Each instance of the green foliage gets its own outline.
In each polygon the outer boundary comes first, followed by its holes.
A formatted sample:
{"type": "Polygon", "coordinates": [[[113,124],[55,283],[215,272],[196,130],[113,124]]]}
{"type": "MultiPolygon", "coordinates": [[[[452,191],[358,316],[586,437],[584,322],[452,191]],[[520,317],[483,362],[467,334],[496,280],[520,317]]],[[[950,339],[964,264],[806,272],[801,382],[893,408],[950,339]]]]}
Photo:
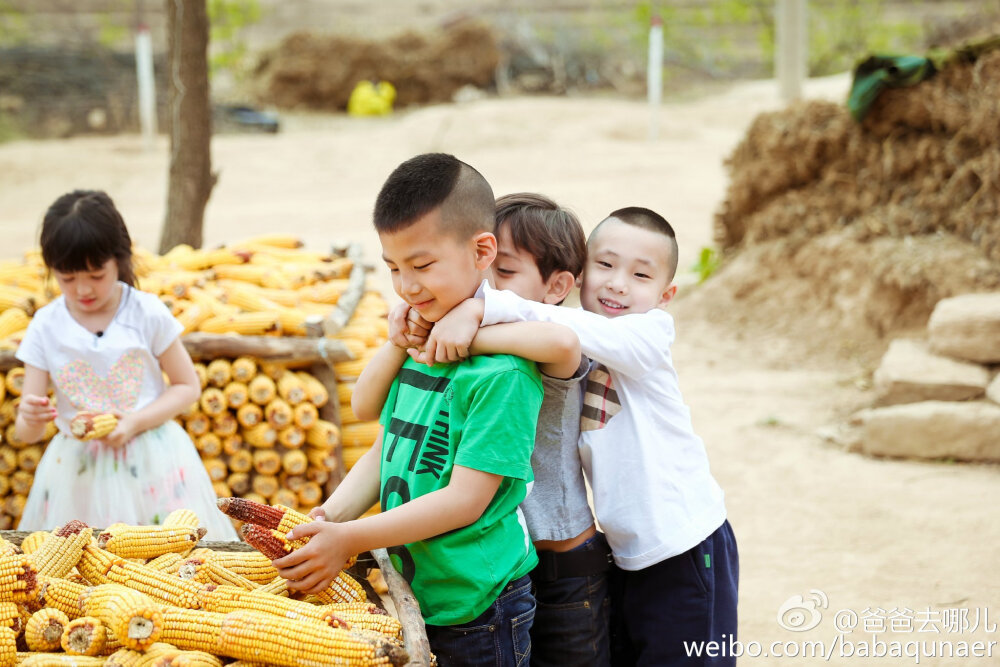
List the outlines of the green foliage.
{"type": "Polygon", "coordinates": [[[701,249],[698,260],[690,269],[698,275],[698,284],[702,283],[710,277],[721,266],[721,259],[717,251],[713,248],[705,246],[701,249]]]}
{"type": "Polygon", "coordinates": [[[24,45],[29,41],[30,33],[24,12],[16,8],[7,0],[0,0],[0,47],[11,47],[24,45]]]}
{"type": "Polygon", "coordinates": [[[237,80],[243,76],[248,51],[247,46],[241,35],[242,29],[259,21],[261,17],[261,9],[258,0],[207,0],[207,11],[210,24],[210,42],[213,46],[209,64],[212,75],[223,70],[230,72],[237,80]]]}
{"type": "Polygon", "coordinates": [[[886,3],[882,0],[834,0],[826,2],[814,2],[809,4],[809,71],[811,75],[826,75],[850,69],[859,60],[872,53],[918,53],[922,51],[923,30],[919,23],[905,19],[889,22],[886,11],[886,3]]]}
{"type": "Polygon", "coordinates": [[[21,138],[22,134],[20,129],[15,122],[15,121],[2,111],[0,111],[0,143],[3,143],[21,138]]]}

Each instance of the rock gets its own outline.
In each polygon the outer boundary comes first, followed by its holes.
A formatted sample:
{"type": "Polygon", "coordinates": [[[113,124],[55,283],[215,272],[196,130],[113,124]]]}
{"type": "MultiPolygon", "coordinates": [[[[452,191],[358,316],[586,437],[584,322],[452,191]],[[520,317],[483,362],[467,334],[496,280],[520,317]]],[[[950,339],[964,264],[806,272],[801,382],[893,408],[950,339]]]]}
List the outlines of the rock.
{"type": "Polygon", "coordinates": [[[939,301],[929,319],[928,328],[931,346],[936,352],[961,359],[983,363],[1000,363],[1000,293],[984,293],[957,296],[939,301]]]}
{"type": "Polygon", "coordinates": [[[986,391],[986,397],[995,403],[1000,404],[1000,374],[998,374],[989,385],[986,391]]]}
{"type": "Polygon", "coordinates": [[[864,410],[857,414],[854,421],[860,425],[861,433],[860,451],[868,455],[929,459],[951,458],[968,461],[1000,461],[1000,406],[987,401],[957,402],[928,401],[864,410]]]}
{"type": "Polygon", "coordinates": [[[932,400],[949,401],[962,401],[982,396],[990,380],[990,372],[980,365],[955,360],[931,353],[923,342],[901,339],[892,342],[874,375],[875,388],[877,395],[875,403],[881,406],[932,400]]]}

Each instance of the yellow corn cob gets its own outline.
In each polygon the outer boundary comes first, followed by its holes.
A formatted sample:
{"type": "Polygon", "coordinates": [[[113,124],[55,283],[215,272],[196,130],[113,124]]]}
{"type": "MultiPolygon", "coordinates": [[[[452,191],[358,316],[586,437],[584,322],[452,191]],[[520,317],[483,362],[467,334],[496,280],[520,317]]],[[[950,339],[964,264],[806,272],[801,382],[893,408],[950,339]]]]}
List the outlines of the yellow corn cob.
{"type": "Polygon", "coordinates": [[[272,495],[268,497],[269,502],[273,504],[280,504],[288,507],[292,509],[297,509],[298,505],[298,497],[296,493],[288,489],[283,488],[279,488],[272,495]]]}
{"type": "Polygon", "coordinates": [[[276,429],[280,429],[292,424],[293,418],[293,414],[291,406],[284,400],[280,398],[275,398],[266,405],[264,409],[264,419],[276,429]]]}
{"type": "Polygon", "coordinates": [[[278,443],[290,449],[296,449],[302,446],[305,442],[305,431],[298,426],[292,425],[284,428],[278,431],[278,443]]]}
{"type": "Polygon", "coordinates": [[[277,438],[277,431],[269,422],[263,422],[250,428],[244,429],[243,436],[246,441],[251,447],[268,449],[273,447],[277,438]]]}
{"type": "Polygon", "coordinates": [[[300,506],[310,508],[319,505],[323,500],[324,493],[321,486],[315,482],[310,481],[303,484],[297,491],[297,495],[300,506]]]}
{"type": "Polygon", "coordinates": [[[228,280],[219,283],[225,290],[227,303],[234,305],[247,312],[278,312],[284,307],[263,296],[256,287],[244,282],[228,280]]]}
{"type": "Polygon", "coordinates": [[[369,447],[374,444],[381,426],[378,421],[369,421],[345,426],[342,431],[342,444],[345,446],[364,446],[369,447]]]}
{"type": "Polygon", "coordinates": [[[38,548],[28,555],[28,560],[39,574],[57,578],[67,576],[75,566],[81,555],[85,545],[90,544],[93,532],[91,528],[79,520],[73,520],[50,534],[46,538],[38,548]]]}
{"type": "Polygon", "coordinates": [[[227,405],[233,409],[237,409],[248,403],[249,398],[249,392],[248,387],[244,382],[233,380],[224,387],[223,392],[227,405]]]}
{"type": "Polygon", "coordinates": [[[20,396],[22,391],[24,379],[25,371],[23,367],[16,367],[9,370],[6,375],[4,383],[7,393],[16,396],[20,396]]]}
{"type": "Polygon", "coordinates": [[[247,446],[242,437],[242,436],[237,433],[222,438],[222,449],[224,454],[231,455],[239,451],[247,450],[247,446]]]}
{"type": "Polygon", "coordinates": [[[98,536],[97,543],[99,547],[124,558],[152,559],[166,553],[175,553],[186,554],[190,552],[205,533],[203,528],[182,526],[131,525],[119,523],[110,526],[98,536]]]}
{"type": "Polygon", "coordinates": [[[239,265],[222,265],[213,268],[212,272],[216,280],[227,280],[242,281],[259,285],[263,280],[265,274],[273,272],[273,268],[268,266],[251,264],[243,264],[239,265]]]}
{"type": "Polygon", "coordinates": [[[41,457],[43,449],[40,445],[31,445],[17,452],[17,463],[19,468],[27,472],[32,472],[36,469],[41,457]]]}
{"type": "Polygon", "coordinates": [[[179,649],[174,652],[170,652],[156,658],[149,663],[149,667],[222,667],[222,661],[218,658],[204,651],[184,651],[179,649]]]}
{"type": "MultiPolygon", "coordinates": [[[[340,337],[338,338],[355,360],[362,358],[368,353],[368,347],[364,341],[352,338],[344,338],[340,337]]],[[[349,380],[349,383],[353,384],[353,380],[349,380]]]]}
{"type": "Polygon", "coordinates": [[[261,406],[266,405],[276,397],[277,393],[277,389],[273,380],[265,374],[257,374],[250,382],[248,386],[250,400],[261,406]]]}
{"type": "Polygon", "coordinates": [[[94,656],[84,656],[47,653],[27,654],[23,661],[17,663],[19,667],[100,667],[106,664],[104,657],[94,656]]]}
{"type": "Polygon", "coordinates": [[[259,585],[270,583],[279,577],[276,570],[271,564],[270,560],[265,557],[257,551],[247,552],[235,552],[211,551],[210,558],[213,563],[249,580],[259,585]]]}
{"type": "Polygon", "coordinates": [[[184,557],[177,553],[167,553],[150,560],[146,563],[146,567],[157,570],[173,574],[177,572],[180,566],[184,561],[184,557]]]}
{"type": "Polygon", "coordinates": [[[221,446],[221,438],[236,435],[239,429],[239,424],[234,415],[227,411],[213,418],[212,433],[220,438],[220,448],[221,446]]]}
{"type": "Polygon", "coordinates": [[[326,388],[322,383],[309,373],[299,370],[296,374],[305,388],[307,399],[311,404],[318,408],[326,404],[329,399],[329,394],[326,388]]]}
{"type": "MultiPolygon", "coordinates": [[[[9,493],[10,489],[10,485],[9,478],[1,472],[0,474],[0,497],[4,497],[9,493]]],[[[10,526],[5,527],[7,528],[0,528],[0,530],[4,530],[9,529],[12,525],[12,521],[10,526]]]]}
{"type": "Polygon", "coordinates": [[[233,472],[227,477],[226,482],[233,494],[238,496],[243,494],[250,490],[251,486],[251,480],[249,474],[245,472],[233,472]]]}
{"type": "Polygon", "coordinates": [[[237,410],[236,417],[239,424],[245,428],[250,428],[259,425],[263,420],[263,410],[260,405],[253,403],[249,403],[242,406],[237,410]]]}
{"type": "MultiPolygon", "coordinates": [[[[24,552],[22,548],[0,536],[0,555],[11,555],[23,553],[31,553],[29,552],[24,552]]],[[[33,533],[24,538],[26,541],[33,533]]],[[[42,537],[40,541],[44,541],[44,537],[42,537]]],[[[45,531],[38,531],[41,533],[45,533],[45,531]]]]}
{"type": "Polygon", "coordinates": [[[197,608],[199,604],[197,598],[198,586],[174,576],[129,561],[88,544],[77,566],[82,575],[94,584],[113,583],[121,584],[145,594],[156,600],[183,607],[197,608]]]}
{"type": "Polygon", "coordinates": [[[66,614],[55,608],[44,608],[33,613],[25,625],[24,639],[30,651],[54,651],[59,649],[64,629],[71,621],[66,614]]]}
{"type": "Polygon", "coordinates": [[[341,439],[340,429],[333,423],[319,418],[314,426],[310,427],[306,434],[306,441],[308,445],[315,448],[328,450],[333,448],[340,443],[341,439]]]}
{"type": "Polygon", "coordinates": [[[31,614],[26,607],[10,601],[2,601],[0,604],[0,627],[9,628],[14,631],[15,635],[20,636],[25,629],[27,622],[30,618],[31,614]]]}
{"type": "Polygon", "coordinates": [[[279,483],[282,488],[286,488],[297,493],[301,486],[307,482],[303,474],[290,474],[286,472],[279,473],[279,483]]]}
{"type": "Polygon", "coordinates": [[[276,475],[281,468],[282,464],[281,455],[276,451],[272,449],[256,449],[252,454],[254,471],[262,475],[276,475]]]}
{"type": "Polygon", "coordinates": [[[255,583],[212,562],[211,558],[207,559],[201,558],[192,558],[185,561],[181,566],[178,572],[178,577],[199,583],[232,586],[245,590],[254,590],[259,587],[255,583]]]}
{"type": "Polygon", "coordinates": [[[168,514],[163,521],[163,528],[186,528],[196,530],[200,527],[200,520],[198,516],[194,511],[187,509],[177,509],[168,514]]]}
{"type": "Polygon", "coordinates": [[[232,369],[231,364],[228,360],[219,358],[210,362],[206,368],[206,372],[209,384],[218,388],[223,388],[232,380],[232,369]]]}
{"type": "Polygon", "coordinates": [[[15,287],[8,285],[0,286],[0,310],[5,310],[13,308],[17,308],[22,310],[29,315],[33,315],[36,307],[36,300],[34,295],[30,292],[21,288],[15,287]]]}
{"type": "Polygon", "coordinates": [[[213,433],[206,433],[194,439],[194,443],[200,455],[204,458],[212,458],[217,457],[221,454],[222,446],[219,436],[213,433]]]}
{"type": "Polygon", "coordinates": [[[20,551],[28,555],[32,554],[39,549],[49,536],[51,533],[48,531],[36,531],[31,533],[22,540],[20,551]]]}
{"type": "Polygon", "coordinates": [[[227,483],[223,479],[218,481],[213,481],[212,484],[213,491],[216,497],[231,497],[233,494],[227,483]]]}
{"type": "Polygon", "coordinates": [[[188,290],[187,297],[193,302],[206,309],[212,317],[223,317],[231,315],[239,311],[237,307],[226,304],[215,294],[207,290],[193,287],[188,290]]]}
{"type": "Polygon", "coordinates": [[[331,449],[327,451],[319,449],[309,448],[305,451],[311,469],[320,469],[328,472],[336,469],[337,465],[337,461],[331,449]]]}
{"type": "Polygon", "coordinates": [[[285,370],[278,379],[277,384],[277,389],[280,396],[290,405],[297,405],[307,398],[305,386],[298,376],[293,371],[285,370]]]}
{"type": "Polygon", "coordinates": [[[118,422],[117,417],[108,413],[98,413],[87,411],[80,411],[70,421],[70,430],[73,436],[81,440],[87,441],[102,438],[114,430],[118,422]]]}
{"type": "Polygon", "coordinates": [[[213,482],[217,482],[225,480],[229,473],[226,462],[218,458],[208,458],[203,460],[204,467],[209,477],[213,482]]]}
{"type": "Polygon", "coordinates": [[[4,509],[9,516],[17,518],[21,516],[27,499],[26,493],[13,493],[15,494],[8,495],[4,502],[4,509]]]}
{"type": "Polygon", "coordinates": [[[306,455],[303,451],[292,449],[281,456],[281,468],[286,472],[292,475],[297,475],[304,474],[308,466],[308,460],[306,455]]]}
{"type": "Polygon", "coordinates": [[[251,452],[247,450],[240,450],[228,456],[228,466],[231,471],[235,473],[248,473],[253,467],[253,457],[251,452]]]}
{"type": "Polygon", "coordinates": [[[7,445],[0,446],[0,475],[7,475],[18,469],[18,451],[7,445]]]}
{"type": "Polygon", "coordinates": [[[208,432],[211,425],[210,418],[199,410],[190,417],[185,420],[185,428],[192,438],[196,438],[208,432]]]}
{"type": "Polygon", "coordinates": [[[340,408],[340,415],[341,425],[346,427],[347,425],[359,423],[360,421],[355,415],[350,404],[342,404],[340,408]]]}
{"type": "Polygon", "coordinates": [[[3,435],[4,440],[12,447],[19,449],[29,445],[18,437],[16,431],[16,425],[12,423],[7,426],[4,430],[3,435]]]}
{"type": "Polygon", "coordinates": [[[280,328],[280,322],[278,314],[274,312],[255,312],[251,313],[238,313],[228,316],[221,316],[213,317],[203,322],[199,327],[200,331],[211,333],[234,333],[244,335],[262,335],[267,333],[278,332],[280,328]]]}
{"type": "Polygon", "coordinates": [[[223,413],[227,407],[227,401],[221,390],[215,387],[210,386],[203,390],[200,400],[200,405],[203,412],[208,416],[213,417],[223,413]]]}
{"type": "Polygon", "coordinates": [[[19,308],[6,308],[0,315],[0,338],[5,338],[17,332],[27,328],[30,319],[25,311],[19,308]]]}
{"type": "Polygon", "coordinates": [[[38,580],[37,573],[25,554],[5,554],[0,556],[0,599],[21,603],[30,601],[37,592],[38,580]]]}
{"type": "Polygon", "coordinates": [[[190,303],[174,316],[183,327],[182,333],[185,334],[197,331],[201,324],[213,316],[213,314],[206,306],[196,303],[190,303]]]}
{"type": "Polygon", "coordinates": [[[276,476],[268,474],[257,474],[252,478],[251,485],[253,492],[268,499],[271,496],[278,490],[279,486],[276,476]]]}
{"type": "Polygon", "coordinates": [[[347,339],[354,339],[362,341],[369,348],[376,347],[378,338],[378,330],[372,321],[361,321],[356,318],[352,318],[352,321],[339,332],[335,337],[342,340],[347,339]]]}
{"type": "Polygon", "coordinates": [[[34,477],[32,473],[22,470],[17,470],[10,477],[10,485],[11,491],[15,494],[27,495],[30,491],[34,477]]]}
{"type": "Polygon", "coordinates": [[[102,584],[89,589],[82,595],[81,606],[87,616],[96,617],[110,629],[122,646],[135,650],[144,650],[159,639],[163,631],[163,605],[145,594],[118,584],[102,584]]]}
{"type": "Polygon", "coordinates": [[[182,652],[177,646],[163,642],[152,643],[145,651],[137,651],[122,647],[107,657],[104,667],[150,667],[154,662],[163,658],[172,658],[182,652]]]}
{"type": "Polygon", "coordinates": [[[342,457],[344,464],[345,470],[351,470],[357,462],[371,447],[360,446],[358,447],[343,447],[342,452],[342,457]]]}
{"type": "Polygon", "coordinates": [[[304,244],[300,237],[294,235],[275,233],[256,236],[246,240],[239,244],[240,247],[245,247],[264,246],[276,249],[297,249],[302,248],[304,244]]]}
{"type": "Polygon", "coordinates": [[[81,606],[81,598],[87,591],[89,586],[66,579],[44,577],[40,577],[38,587],[37,598],[47,608],[57,609],[71,619],[84,615],[81,606]]]}
{"type": "Polygon", "coordinates": [[[180,412],[177,416],[180,418],[182,426],[186,423],[186,421],[196,414],[200,412],[200,406],[198,401],[195,401],[180,412]]]}
{"type": "Polygon", "coordinates": [[[239,254],[230,249],[224,247],[216,249],[206,250],[198,249],[172,260],[172,264],[181,269],[192,271],[199,271],[212,268],[221,265],[236,265],[244,263],[246,259],[245,255],[239,254]]]}
{"type": "Polygon", "coordinates": [[[61,645],[65,653],[76,656],[97,656],[103,651],[106,637],[106,629],[100,619],[90,616],[83,616],[69,622],[65,627],[61,640],[61,645]]]}
{"type": "Polygon", "coordinates": [[[277,312],[282,332],[288,336],[304,336],[308,335],[310,322],[314,321],[318,324],[322,319],[299,308],[292,309],[279,306],[277,312]]]}
{"type": "Polygon", "coordinates": [[[231,368],[233,381],[240,382],[245,384],[250,382],[257,374],[257,364],[251,357],[239,357],[232,362],[231,368]]]}
{"type": "Polygon", "coordinates": [[[207,373],[206,366],[199,362],[195,362],[194,367],[196,374],[198,377],[201,389],[205,389],[207,386],[207,373]]]}
{"type": "Polygon", "coordinates": [[[297,292],[302,300],[329,305],[336,305],[349,284],[349,280],[339,280],[335,279],[300,288],[297,292]]]}

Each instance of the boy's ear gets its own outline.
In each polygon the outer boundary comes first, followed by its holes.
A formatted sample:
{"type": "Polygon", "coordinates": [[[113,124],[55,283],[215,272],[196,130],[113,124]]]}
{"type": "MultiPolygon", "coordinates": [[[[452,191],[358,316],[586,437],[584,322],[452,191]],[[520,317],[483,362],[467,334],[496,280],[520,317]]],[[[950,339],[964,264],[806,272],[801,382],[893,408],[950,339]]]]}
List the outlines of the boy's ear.
{"type": "Polygon", "coordinates": [[[546,292],[542,299],[543,303],[550,304],[559,304],[564,300],[577,282],[571,272],[567,271],[556,271],[551,275],[546,283],[546,292]]]}
{"type": "Polygon", "coordinates": [[[677,285],[672,283],[667,287],[667,289],[661,294],[661,298],[659,304],[660,307],[666,306],[674,297],[677,291],[677,285]]]}
{"type": "Polygon", "coordinates": [[[497,241],[494,234],[487,232],[481,232],[473,237],[472,241],[475,249],[475,262],[477,270],[484,271],[492,264],[497,255],[497,241]]]}

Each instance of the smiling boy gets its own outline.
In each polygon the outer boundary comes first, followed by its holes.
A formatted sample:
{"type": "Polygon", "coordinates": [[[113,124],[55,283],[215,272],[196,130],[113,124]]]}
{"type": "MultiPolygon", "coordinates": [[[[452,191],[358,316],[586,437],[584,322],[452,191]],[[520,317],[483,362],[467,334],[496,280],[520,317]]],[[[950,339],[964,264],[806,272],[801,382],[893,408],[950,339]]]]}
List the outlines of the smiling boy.
{"type": "MultiPolygon", "coordinates": [[[[322,589],[340,571],[349,555],[386,546],[420,603],[430,643],[440,665],[524,665],[530,658],[529,632],[536,607],[528,574],[538,562],[519,508],[531,478],[530,459],[543,389],[535,364],[507,354],[477,356],[464,361],[428,367],[409,359],[404,349],[389,342],[369,365],[394,375],[381,415],[382,433],[373,448],[360,459],[321,510],[327,520],[296,527],[289,538],[312,536],[307,545],[274,563],[291,587],[310,592],[322,589]],[[379,502],[384,513],[357,520],[374,502],[379,502]]],[[[498,251],[493,229],[494,198],[489,184],[475,169],[447,154],[426,154],[404,162],[389,176],[376,201],[374,220],[395,292],[426,320],[433,323],[477,291],[498,251]]],[[[580,359],[574,335],[566,330],[573,343],[574,364],[580,359]]]]}

